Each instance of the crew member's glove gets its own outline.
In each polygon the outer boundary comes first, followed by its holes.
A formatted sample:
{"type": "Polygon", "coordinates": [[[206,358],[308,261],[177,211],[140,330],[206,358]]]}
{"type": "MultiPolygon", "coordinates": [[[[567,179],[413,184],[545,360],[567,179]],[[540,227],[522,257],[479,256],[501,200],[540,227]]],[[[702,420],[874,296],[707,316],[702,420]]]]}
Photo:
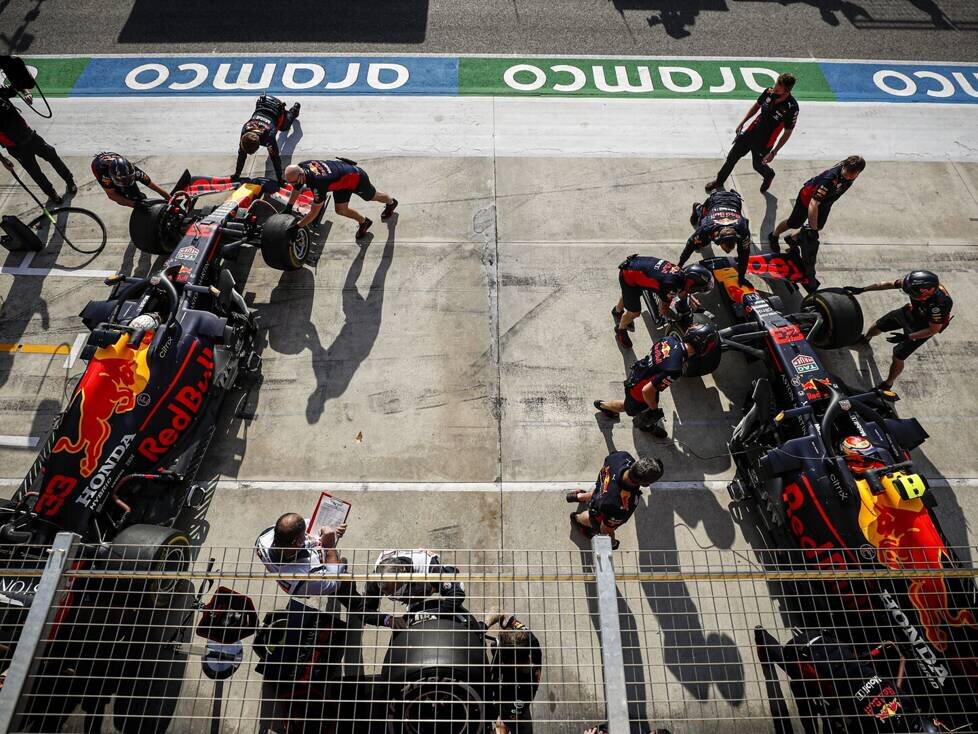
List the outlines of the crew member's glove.
{"type": "Polygon", "coordinates": [[[842,290],[847,294],[853,296],[861,294],[865,292],[865,288],[861,287],[853,286],[844,286],[842,290]]]}
{"type": "Polygon", "coordinates": [[[887,342],[894,344],[898,344],[902,343],[908,339],[904,334],[894,332],[889,335],[886,339],[887,342]]]}

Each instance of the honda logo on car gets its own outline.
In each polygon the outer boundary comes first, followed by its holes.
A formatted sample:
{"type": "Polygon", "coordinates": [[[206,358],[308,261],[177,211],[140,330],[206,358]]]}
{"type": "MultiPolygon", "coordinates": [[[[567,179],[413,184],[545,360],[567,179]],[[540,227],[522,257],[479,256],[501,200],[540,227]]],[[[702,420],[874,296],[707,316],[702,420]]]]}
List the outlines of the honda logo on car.
{"type": "Polygon", "coordinates": [[[819,369],[817,362],[813,357],[807,355],[801,354],[792,359],[791,362],[792,366],[796,372],[800,374],[808,372],[813,372],[819,369]]]}
{"type": "Polygon", "coordinates": [[[947,668],[939,664],[936,655],[930,647],[924,642],[920,633],[912,624],[897,602],[887,590],[881,593],[881,599],[894,620],[903,630],[914,651],[921,660],[926,671],[930,673],[928,679],[932,688],[937,689],[942,687],[948,675],[947,668]]]}
{"type": "Polygon", "coordinates": [[[118,445],[112,450],[107,459],[100,467],[85,489],[77,497],[76,502],[89,509],[95,507],[110,476],[120,460],[125,454],[129,446],[135,438],[135,434],[128,434],[123,437],[118,445]]]}

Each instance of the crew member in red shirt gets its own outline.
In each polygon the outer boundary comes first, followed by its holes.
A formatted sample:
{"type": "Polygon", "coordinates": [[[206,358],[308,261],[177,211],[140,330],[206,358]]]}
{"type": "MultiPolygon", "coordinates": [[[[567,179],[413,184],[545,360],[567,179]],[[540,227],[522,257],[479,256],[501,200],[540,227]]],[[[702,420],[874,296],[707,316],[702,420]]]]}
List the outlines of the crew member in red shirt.
{"type": "Polygon", "coordinates": [[[707,192],[722,188],[737,162],[748,153],[752,154],[753,168],[764,177],[759,191],[767,192],[775,175],[774,170],[768,165],[790,138],[797,121],[799,107],[791,92],[796,80],[792,73],[782,73],[778,77],[774,86],[764,90],[737,126],[735,140],[726,160],[714,180],[705,186],[707,192]]]}

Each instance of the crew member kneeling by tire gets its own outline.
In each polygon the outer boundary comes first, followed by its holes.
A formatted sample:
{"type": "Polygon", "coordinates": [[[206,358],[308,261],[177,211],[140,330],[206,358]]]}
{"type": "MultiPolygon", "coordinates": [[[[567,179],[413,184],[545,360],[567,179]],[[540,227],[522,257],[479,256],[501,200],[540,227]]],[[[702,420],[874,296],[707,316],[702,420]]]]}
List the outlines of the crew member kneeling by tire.
{"type": "Polygon", "coordinates": [[[380,219],[385,223],[392,216],[398,204],[397,200],[375,188],[364,170],[352,162],[341,160],[309,160],[285,168],[285,179],[293,188],[285,211],[290,212],[302,189],[307,186],[314,194],[309,213],[297,222],[296,226],[300,228],[320,221],[325,201],[329,193],[333,194],[334,208],[337,214],[353,219],[359,224],[355,237],[359,240],[365,236],[373,221],[348,206],[354,192],[365,201],[377,201],[385,204],[380,219]]]}
{"type": "Polygon", "coordinates": [[[619,542],[615,536],[616,530],[628,521],[636,509],[642,486],[649,486],[661,478],[663,471],[662,460],[645,457],[636,460],[629,452],[617,451],[607,456],[597,478],[594,489],[588,492],[570,491],[566,497],[568,502],[587,502],[587,508],[579,513],[571,513],[571,521],[587,538],[599,533],[611,536],[612,549],[617,549],[619,542]]]}
{"type": "Polygon", "coordinates": [[[851,295],[857,295],[867,291],[900,289],[910,296],[910,302],[902,307],[889,312],[876,321],[863,337],[863,343],[866,344],[884,331],[893,331],[886,340],[894,345],[891,363],[887,377],[877,388],[889,390],[904,368],[906,359],[935,334],[944,331],[952,319],[951,313],[953,301],[946,289],[940,284],[939,277],[931,271],[918,270],[891,281],[883,281],[864,287],[847,286],[843,289],[851,295]]]}
{"type": "Polygon", "coordinates": [[[622,411],[634,418],[635,427],[661,438],[667,437],[667,432],[659,422],[665,416],[659,405],[659,395],[681,376],[688,359],[694,356],[704,356],[720,348],[720,337],[715,327],[708,324],[694,324],[688,328],[682,338],[671,335],[655,343],[647,356],[633,364],[628,379],[624,382],[625,396],[623,400],[595,400],[593,406],[610,420],[617,420],[622,411]]]}

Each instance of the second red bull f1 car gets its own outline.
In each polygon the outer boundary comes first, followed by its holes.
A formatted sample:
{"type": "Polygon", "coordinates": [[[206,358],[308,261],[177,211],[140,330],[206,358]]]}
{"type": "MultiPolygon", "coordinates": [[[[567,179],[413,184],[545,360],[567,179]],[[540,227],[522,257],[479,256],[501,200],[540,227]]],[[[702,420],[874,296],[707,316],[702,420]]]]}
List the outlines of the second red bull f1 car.
{"type": "MultiPolygon", "coordinates": [[[[263,179],[233,181],[185,175],[169,200],[138,206],[131,215],[130,232],[138,249],[169,256],[162,269],[148,277],[111,277],[109,299],[89,302],[80,315],[91,333],[81,355],[88,365],[14,498],[0,507],[0,545],[7,556],[0,563],[20,571],[43,567],[47,549],[58,532],[72,532],[82,540],[75,569],[182,570],[190,559],[189,537],[173,526],[182,510],[204,499],[194,480],[215,431],[226,397],[234,390],[256,384],[262,363],[256,348],[257,322],[224,264],[246,245],[259,246],[267,264],[280,269],[300,268],[308,255],[308,233],[293,228],[293,217],[279,213],[264,195],[279,187],[263,179]],[[200,195],[227,192],[227,199],[206,214],[192,209],[200,195]]],[[[55,730],[78,702],[98,708],[113,691],[104,683],[96,694],[86,679],[107,680],[102,666],[131,658],[162,623],[139,618],[144,607],[154,619],[169,602],[156,581],[127,582],[124,596],[114,583],[76,582],[48,642],[57,648],[39,679],[49,683],[49,690],[32,692],[38,709],[22,723],[27,729],[55,730]],[[77,631],[91,625],[101,626],[96,644],[77,631]],[[126,652],[112,651],[124,643],[126,652]]],[[[0,564],[0,670],[5,669],[36,590],[36,579],[5,578],[0,564]]],[[[148,730],[131,708],[116,705],[116,726],[128,730],[148,730]]]]}
{"type": "MultiPolygon", "coordinates": [[[[767,536],[782,548],[799,549],[806,566],[829,570],[850,569],[895,572],[858,584],[831,583],[832,613],[842,610],[843,617],[828,617],[852,636],[884,633],[904,646],[914,671],[908,678],[912,691],[958,726],[978,726],[978,722],[961,715],[978,709],[978,591],[968,574],[953,574],[964,566],[945,537],[935,512],[936,500],[925,477],[918,473],[910,453],[929,437],[916,419],[897,416],[893,392],[852,388],[832,373],[816,348],[829,349],[852,345],[862,333],[863,317],[857,301],[841,291],[825,289],[807,295],[798,313],[785,313],[780,299],[739,283],[733,259],[722,257],[703,260],[715,277],[733,324],[720,332],[726,354],[736,350],[765,367],[765,375],[755,379],[740,421],[728,444],[737,475],[728,488],[734,500],[747,501],[757,508],[767,536]],[[950,575],[927,575],[928,570],[949,571],[950,575]]],[[[805,276],[800,264],[789,256],[769,254],[751,257],[748,272],[800,283],[805,276]]]]}

